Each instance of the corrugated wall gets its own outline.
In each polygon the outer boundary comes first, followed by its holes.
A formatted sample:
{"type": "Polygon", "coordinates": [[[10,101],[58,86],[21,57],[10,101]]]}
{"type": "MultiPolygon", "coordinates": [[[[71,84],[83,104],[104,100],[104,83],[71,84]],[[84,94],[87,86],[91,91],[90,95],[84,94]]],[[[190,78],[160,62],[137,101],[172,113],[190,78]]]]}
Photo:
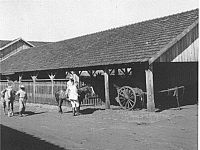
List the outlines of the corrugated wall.
{"type": "Polygon", "coordinates": [[[199,42],[199,32],[198,25],[197,25],[187,34],[180,40],[174,45],[170,48],[164,53],[161,55],[157,61],[158,62],[197,62],[198,60],[199,42]]]}

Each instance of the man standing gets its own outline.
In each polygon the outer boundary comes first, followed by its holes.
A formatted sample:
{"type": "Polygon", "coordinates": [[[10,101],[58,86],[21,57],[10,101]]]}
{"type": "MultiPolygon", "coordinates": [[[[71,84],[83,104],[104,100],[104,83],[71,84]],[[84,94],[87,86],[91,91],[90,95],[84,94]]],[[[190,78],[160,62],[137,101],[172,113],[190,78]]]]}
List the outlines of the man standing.
{"type": "Polygon", "coordinates": [[[67,89],[67,93],[72,106],[73,115],[76,116],[74,115],[79,115],[79,111],[78,107],[79,107],[78,97],[78,93],[77,84],[75,83],[73,78],[70,78],[71,83],[72,83],[67,89]]]}
{"type": "Polygon", "coordinates": [[[16,95],[19,96],[19,116],[22,117],[22,116],[25,112],[25,107],[27,99],[27,93],[25,92],[25,88],[22,84],[20,87],[20,90],[17,91],[16,95]]]}

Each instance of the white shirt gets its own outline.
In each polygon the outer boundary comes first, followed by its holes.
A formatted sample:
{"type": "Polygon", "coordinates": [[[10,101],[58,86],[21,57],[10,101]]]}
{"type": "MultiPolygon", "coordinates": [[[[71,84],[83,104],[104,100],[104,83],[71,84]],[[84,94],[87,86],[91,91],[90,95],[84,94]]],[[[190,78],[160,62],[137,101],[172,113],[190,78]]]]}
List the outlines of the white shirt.
{"type": "Polygon", "coordinates": [[[20,90],[17,91],[16,95],[19,95],[19,98],[23,98],[24,99],[25,98],[26,100],[26,92],[20,89],[20,90]]]}
{"type": "Polygon", "coordinates": [[[5,100],[8,101],[10,101],[11,94],[11,90],[13,89],[10,88],[6,88],[5,96],[5,100]]]}
{"type": "Polygon", "coordinates": [[[68,93],[69,99],[74,100],[78,100],[78,91],[76,85],[76,84],[69,86],[68,89],[68,93]]]}
{"type": "Polygon", "coordinates": [[[67,88],[71,86],[72,84],[73,83],[69,80],[67,83],[67,88]]]}

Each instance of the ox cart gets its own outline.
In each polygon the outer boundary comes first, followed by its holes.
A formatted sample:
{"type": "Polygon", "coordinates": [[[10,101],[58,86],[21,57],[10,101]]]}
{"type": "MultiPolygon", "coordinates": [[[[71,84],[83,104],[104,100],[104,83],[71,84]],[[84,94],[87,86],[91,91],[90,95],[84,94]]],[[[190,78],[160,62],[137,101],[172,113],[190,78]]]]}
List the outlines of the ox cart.
{"type": "MultiPolygon", "coordinates": [[[[135,88],[128,86],[124,86],[120,87],[114,84],[115,89],[116,87],[117,93],[117,97],[115,99],[119,104],[121,108],[129,110],[136,108],[136,106],[139,106],[140,108],[144,108],[145,102],[145,95],[148,94],[141,89],[136,87],[135,88]],[[138,104],[140,105],[136,105],[137,104],[138,104]]],[[[172,91],[172,97],[173,95],[176,99],[177,103],[177,107],[181,110],[180,105],[179,99],[181,95],[182,101],[183,99],[184,91],[185,87],[183,86],[177,87],[176,85],[176,87],[164,90],[162,90],[156,93],[168,93],[169,96],[172,91]],[[179,91],[179,89],[182,89],[182,91],[179,91]]]]}
{"type": "Polygon", "coordinates": [[[129,110],[131,110],[136,107],[136,104],[139,103],[141,108],[145,107],[144,106],[144,97],[146,93],[146,91],[145,93],[142,89],[135,87],[135,88],[128,86],[124,86],[120,87],[116,85],[113,86],[116,88],[117,92],[118,93],[116,98],[115,99],[119,104],[121,108],[129,110]]]}

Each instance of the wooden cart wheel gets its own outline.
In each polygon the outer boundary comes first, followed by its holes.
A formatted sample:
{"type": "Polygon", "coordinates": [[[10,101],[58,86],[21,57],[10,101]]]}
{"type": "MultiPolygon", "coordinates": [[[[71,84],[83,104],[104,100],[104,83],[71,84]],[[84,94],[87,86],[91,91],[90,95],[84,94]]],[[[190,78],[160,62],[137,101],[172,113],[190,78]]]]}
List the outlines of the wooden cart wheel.
{"type": "Polygon", "coordinates": [[[128,86],[125,86],[121,87],[118,91],[118,98],[120,106],[124,109],[128,109],[129,110],[133,109],[136,103],[136,94],[133,88],[132,88],[128,86]]]}

